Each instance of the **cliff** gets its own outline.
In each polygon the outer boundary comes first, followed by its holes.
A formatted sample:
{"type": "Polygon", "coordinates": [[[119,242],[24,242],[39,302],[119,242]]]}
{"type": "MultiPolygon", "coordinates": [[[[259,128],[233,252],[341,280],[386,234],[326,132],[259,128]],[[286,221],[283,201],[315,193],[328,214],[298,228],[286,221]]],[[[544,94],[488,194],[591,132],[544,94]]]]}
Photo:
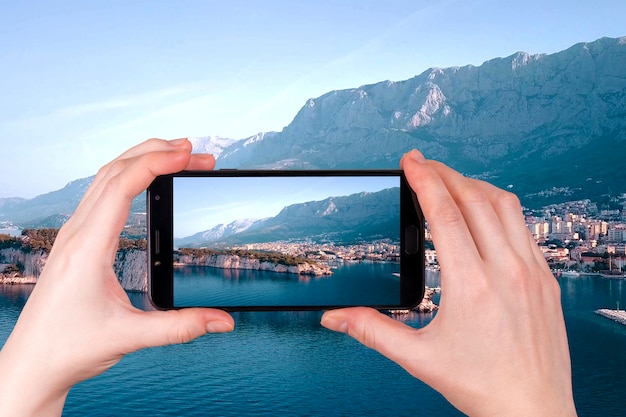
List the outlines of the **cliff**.
{"type": "Polygon", "coordinates": [[[130,291],[147,292],[147,255],[145,250],[133,249],[128,250],[117,251],[114,263],[114,269],[121,285],[125,290],[130,291]]]}
{"type": "Polygon", "coordinates": [[[325,265],[306,263],[300,263],[296,265],[288,265],[276,263],[268,261],[260,261],[259,259],[243,257],[237,255],[223,254],[210,254],[198,256],[178,254],[174,258],[175,263],[184,265],[205,266],[228,269],[237,269],[262,270],[283,273],[289,273],[303,275],[310,275],[319,276],[332,274],[330,267],[325,265]]]}
{"type": "MultiPolygon", "coordinates": [[[[179,264],[223,268],[262,270],[275,272],[317,276],[330,275],[332,271],[329,266],[317,264],[303,263],[296,265],[287,265],[232,255],[217,254],[201,256],[182,255],[178,254],[175,258],[175,262],[179,264]]],[[[23,272],[0,273],[0,284],[35,284],[45,265],[48,255],[46,251],[37,251],[32,253],[14,249],[1,249],[0,254],[0,266],[14,264],[23,266],[23,272]]],[[[137,249],[121,250],[116,253],[114,268],[119,281],[123,288],[128,291],[147,292],[147,266],[146,251],[137,249]]],[[[421,312],[431,312],[437,309],[437,305],[431,300],[435,290],[427,288],[423,301],[415,310],[421,312]]],[[[395,310],[396,314],[401,313],[395,310]]],[[[4,270],[3,266],[0,271],[4,270]]]]}
{"type": "MultiPolygon", "coordinates": [[[[48,257],[48,253],[42,250],[31,252],[11,248],[0,250],[0,264],[13,265],[19,265],[20,272],[0,273],[0,284],[35,284],[41,273],[44,267],[48,257]]],[[[147,268],[146,251],[136,249],[117,251],[114,265],[114,269],[120,283],[125,290],[147,292],[147,268]]]]}
{"type": "Polygon", "coordinates": [[[0,263],[11,265],[17,265],[21,268],[19,272],[3,273],[4,267],[0,271],[0,284],[35,284],[44,266],[48,256],[48,252],[41,250],[30,252],[12,248],[0,249],[0,263]]]}

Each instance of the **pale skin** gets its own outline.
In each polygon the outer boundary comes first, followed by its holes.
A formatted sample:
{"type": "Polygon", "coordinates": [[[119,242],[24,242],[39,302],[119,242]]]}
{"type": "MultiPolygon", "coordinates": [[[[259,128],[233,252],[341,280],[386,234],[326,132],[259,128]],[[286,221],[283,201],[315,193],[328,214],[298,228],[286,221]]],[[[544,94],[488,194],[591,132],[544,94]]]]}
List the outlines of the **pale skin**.
{"type": "Polygon", "coordinates": [[[396,362],[414,376],[437,390],[462,412],[472,416],[576,416],[572,394],[570,357],[560,299],[560,289],[541,253],[525,225],[518,199],[512,194],[486,183],[464,177],[441,163],[426,160],[417,150],[402,157],[401,165],[429,223],[441,268],[441,292],[440,309],[430,324],[422,329],[413,329],[372,309],[354,308],[325,312],[321,324],[330,329],[346,333],[396,362]]]}
{"type": "MultiPolygon", "coordinates": [[[[468,179],[439,163],[426,160],[414,150],[403,158],[402,167],[419,199],[432,232],[442,270],[442,298],[439,312],[428,326],[416,331],[372,309],[358,308],[328,311],[322,316],[322,326],[344,332],[385,355],[440,392],[462,412],[475,416],[575,416],[572,394],[570,361],[558,285],[525,227],[518,202],[513,195],[479,181],[468,179]]],[[[106,371],[126,354],[146,347],[187,342],[208,333],[233,331],[234,325],[231,315],[211,308],[145,312],[134,308],[115,277],[112,266],[120,232],[125,224],[133,197],[145,189],[156,175],[176,172],[184,169],[211,170],[215,161],[211,155],[191,155],[191,144],[186,140],[167,141],[152,139],[131,149],[101,169],[71,219],[61,229],[44,270],[15,327],[0,354],[0,381],[12,381],[0,390],[0,416],[59,416],[71,386],[106,371]]]]}

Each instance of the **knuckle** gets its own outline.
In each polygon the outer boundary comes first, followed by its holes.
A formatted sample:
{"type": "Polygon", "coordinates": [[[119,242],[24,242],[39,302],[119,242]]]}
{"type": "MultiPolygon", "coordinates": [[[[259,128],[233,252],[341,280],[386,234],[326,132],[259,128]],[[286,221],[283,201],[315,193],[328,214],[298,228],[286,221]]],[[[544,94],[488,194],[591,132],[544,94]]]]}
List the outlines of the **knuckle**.
{"type": "Polygon", "coordinates": [[[520,201],[517,195],[507,191],[502,191],[497,200],[502,207],[508,210],[513,210],[520,211],[521,207],[520,201]]]}
{"type": "Polygon", "coordinates": [[[103,189],[102,194],[104,195],[108,195],[108,194],[117,192],[119,190],[120,180],[119,174],[115,174],[117,175],[110,176],[103,185],[103,189]]]}
{"type": "Polygon", "coordinates": [[[191,331],[187,328],[179,328],[177,332],[174,335],[173,340],[170,340],[170,344],[180,344],[187,343],[194,339],[195,338],[191,331]]]}
{"type": "Polygon", "coordinates": [[[170,324],[169,331],[166,332],[167,336],[166,343],[171,345],[187,343],[194,339],[198,336],[196,326],[199,328],[202,325],[194,323],[189,323],[185,318],[185,312],[177,310],[171,315],[175,317],[170,324]]]}
{"type": "Polygon", "coordinates": [[[127,161],[123,159],[115,159],[107,164],[100,168],[95,177],[101,180],[106,180],[111,177],[117,176],[118,174],[124,170],[127,165],[127,161]]]}
{"type": "Polygon", "coordinates": [[[553,298],[559,301],[560,301],[561,297],[561,288],[557,280],[552,276],[550,276],[546,286],[549,293],[553,298]]]}
{"type": "Polygon", "coordinates": [[[528,285],[530,273],[529,267],[525,263],[518,259],[516,259],[509,262],[508,266],[509,270],[510,278],[516,286],[526,288],[528,285]]]}
{"type": "Polygon", "coordinates": [[[459,195],[461,203],[465,205],[482,205],[488,203],[488,198],[480,188],[470,185],[461,188],[459,195]]]}
{"type": "Polygon", "coordinates": [[[445,227],[453,227],[458,225],[464,222],[462,214],[458,207],[451,201],[440,204],[435,210],[436,217],[441,224],[445,227]]]}
{"type": "Polygon", "coordinates": [[[144,143],[145,145],[150,146],[159,146],[165,142],[163,139],[154,138],[150,138],[144,141],[144,143]]]}

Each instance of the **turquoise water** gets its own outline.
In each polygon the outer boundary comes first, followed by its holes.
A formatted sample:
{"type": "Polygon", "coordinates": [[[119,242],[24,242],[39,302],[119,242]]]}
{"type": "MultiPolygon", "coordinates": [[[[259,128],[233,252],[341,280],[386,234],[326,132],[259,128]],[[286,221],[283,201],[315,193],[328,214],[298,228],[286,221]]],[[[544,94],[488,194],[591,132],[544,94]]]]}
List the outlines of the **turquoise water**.
{"type": "Polygon", "coordinates": [[[281,305],[285,306],[362,305],[395,306],[400,305],[400,280],[394,273],[400,273],[400,265],[395,263],[344,263],[330,275],[314,276],[265,271],[191,266],[179,267],[174,268],[174,306],[266,306],[281,305]]]}
{"type": "MultiPolygon", "coordinates": [[[[186,345],[150,349],[130,355],[107,373],[77,386],[70,392],[64,416],[268,416],[283,415],[316,416],[461,416],[438,394],[406,373],[396,365],[345,336],[327,331],[319,326],[320,312],[284,312],[280,313],[235,313],[237,328],[233,334],[209,335],[186,345]]],[[[617,300],[626,305],[626,281],[597,278],[561,278],[564,308],[572,354],[575,397],[580,416],[626,416],[624,396],[626,389],[626,328],[594,314],[596,308],[614,306],[617,300]]],[[[0,343],[4,342],[29,292],[28,287],[0,287],[0,343]]],[[[406,319],[410,325],[418,327],[428,324],[433,315],[412,315],[406,319]]],[[[144,295],[132,294],[133,302],[140,306],[146,303],[144,295]]],[[[437,275],[428,274],[429,285],[437,285],[437,275]]]]}

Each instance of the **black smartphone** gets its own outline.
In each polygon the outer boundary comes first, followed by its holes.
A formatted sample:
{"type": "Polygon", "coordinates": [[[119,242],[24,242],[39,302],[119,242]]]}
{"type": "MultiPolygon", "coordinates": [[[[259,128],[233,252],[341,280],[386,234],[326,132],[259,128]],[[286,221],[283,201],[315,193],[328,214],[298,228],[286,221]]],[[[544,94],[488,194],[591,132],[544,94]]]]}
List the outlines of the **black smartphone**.
{"type": "Polygon", "coordinates": [[[409,309],[420,303],[424,293],[424,223],[418,203],[401,170],[341,170],[305,171],[219,170],[204,172],[187,171],[157,177],[147,190],[148,230],[148,277],[150,298],[155,307],[162,309],[190,307],[212,307],[232,311],[259,310],[316,310],[353,306],[368,306],[380,309],[409,309]]]}

